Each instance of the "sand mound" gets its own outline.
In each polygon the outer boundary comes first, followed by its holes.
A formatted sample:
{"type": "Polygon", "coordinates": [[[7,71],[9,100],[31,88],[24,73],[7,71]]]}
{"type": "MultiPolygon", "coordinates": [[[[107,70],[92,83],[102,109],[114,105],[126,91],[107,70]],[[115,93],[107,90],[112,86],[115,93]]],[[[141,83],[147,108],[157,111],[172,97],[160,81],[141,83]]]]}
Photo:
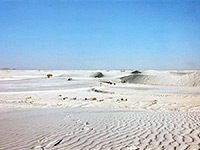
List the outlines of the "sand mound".
{"type": "Polygon", "coordinates": [[[93,74],[92,77],[99,78],[103,77],[104,76],[103,73],[99,72],[97,72],[93,74]]]}
{"type": "Polygon", "coordinates": [[[193,72],[186,72],[174,71],[172,72],[166,71],[164,72],[157,73],[153,72],[149,73],[150,72],[144,73],[131,75],[125,76],[120,78],[122,83],[130,83],[141,84],[158,85],[176,86],[185,86],[196,87],[200,87],[200,73],[199,71],[193,72]]]}
{"type": "Polygon", "coordinates": [[[131,74],[138,74],[143,73],[141,71],[137,70],[133,71],[132,70],[131,74]]]}

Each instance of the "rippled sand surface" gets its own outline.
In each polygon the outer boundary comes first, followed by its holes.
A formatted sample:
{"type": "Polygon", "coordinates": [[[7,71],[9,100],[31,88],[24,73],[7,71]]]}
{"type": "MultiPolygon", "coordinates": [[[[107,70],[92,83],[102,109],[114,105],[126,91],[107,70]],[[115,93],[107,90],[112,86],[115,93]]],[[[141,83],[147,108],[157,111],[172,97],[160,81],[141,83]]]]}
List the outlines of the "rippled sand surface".
{"type": "Polygon", "coordinates": [[[172,149],[183,150],[183,149],[194,150],[200,148],[200,113],[168,112],[138,111],[119,109],[105,109],[73,108],[63,109],[58,109],[33,110],[25,111],[20,111],[13,113],[2,113],[0,119],[1,149],[35,149],[40,150],[45,149],[90,150],[108,150],[112,149],[116,150],[125,149],[129,150],[142,149],[160,150],[161,149],[168,150],[172,149]]]}

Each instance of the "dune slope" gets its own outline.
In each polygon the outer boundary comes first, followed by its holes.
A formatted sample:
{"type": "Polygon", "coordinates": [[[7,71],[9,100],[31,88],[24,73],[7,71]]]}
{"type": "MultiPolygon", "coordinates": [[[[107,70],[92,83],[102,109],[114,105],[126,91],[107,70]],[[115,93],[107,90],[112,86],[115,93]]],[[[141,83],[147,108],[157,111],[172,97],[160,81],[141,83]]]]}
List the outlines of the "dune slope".
{"type": "Polygon", "coordinates": [[[166,71],[164,72],[145,72],[140,74],[136,74],[125,76],[120,78],[123,84],[124,83],[130,83],[141,84],[154,85],[158,85],[177,86],[183,86],[196,87],[200,87],[200,72],[196,72],[172,71],[166,71]]]}

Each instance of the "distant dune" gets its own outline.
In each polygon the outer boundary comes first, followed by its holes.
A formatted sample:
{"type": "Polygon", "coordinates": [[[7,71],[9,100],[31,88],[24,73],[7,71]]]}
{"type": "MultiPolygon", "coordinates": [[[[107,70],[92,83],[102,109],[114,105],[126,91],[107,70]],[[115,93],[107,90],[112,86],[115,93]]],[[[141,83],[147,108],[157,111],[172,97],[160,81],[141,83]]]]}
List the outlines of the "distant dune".
{"type": "Polygon", "coordinates": [[[12,70],[9,68],[3,68],[0,70],[12,70]]]}
{"type": "Polygon", "coordinates": [[[139,74],[135,74],[126,76],[120,78],[123,84],[124,83],[130,83],[141,84],[154,85],[158,85],[175,86],[185,86],[196,87],[200,87],[200,72],[190,71],[165,71],[161,72],[151,71],[149,72],[147,71],[139,74]]]}
{"type": "Polygon", "coordinates": [[[91,77],[100,78],[104,76],[101,72],[97,72],[91,75],[93,76],[91,77]]]}

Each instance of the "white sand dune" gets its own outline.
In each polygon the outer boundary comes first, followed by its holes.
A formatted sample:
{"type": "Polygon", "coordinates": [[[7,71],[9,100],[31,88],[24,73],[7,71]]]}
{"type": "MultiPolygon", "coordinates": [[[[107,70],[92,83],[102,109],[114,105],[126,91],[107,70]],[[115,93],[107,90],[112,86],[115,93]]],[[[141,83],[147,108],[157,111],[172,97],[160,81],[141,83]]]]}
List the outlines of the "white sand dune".
{"type": "Polygon", "coordinates": [[[96,70],[86,71],[45,70],[0,70],[0,149],[44,149],[56,149],[79,150],[84,149],[88,150],[127,149],[131,150],[140,149],[158,150],[162,149],[167,150],[175,149],[180,150],[184,149],[195,150],[200,148],[200,71],[143,71],[137,74],[131,74],[131,71],[122,71],[116,70],[110,71],[96,70]],[[99,78],[93,76],[96,72],[100,72],[104,75],[99,78]],[[46,78],[48,73],[53,74],[53,78],[46,78]],[[73,79],[68,81],[69,77],[73,79]]]}
{"type": "Polygon", "coordinates": [[[1,140],[1,149],[31,149],[40,150],[44,149],[89,150],[106,150],[110,149],[119,150],[134,150],[138,149],[161,150],[159,149],[169,150],[173,149],[182,150],[186,149],[191,150],[196,150],[200,148],[200,113],[194,113],[164,112],[138,111],[119,109],[94,109],[73,108],[69,109],[54,109],[21,111],[14,113],[7,113],[1,114],[0,121],[0,128],[5,130],[0,130],[1,140]]]}
{"type": "Polygon", "coordinates": [[[123,83],[131,83],[142,84],[155,85],[159,85],[176,86],[181,86],[200,87],[200,72],[184,71],[168,71],[158,72],[152,71],[150,72],[142,72],[142,73],[125,76],[121,78],[123,83]]]}
{"type": "Polygon", "coordinates": [[[0,71],[0,90],[0,111],[9,111],[15,109],[45,108],[70,107],[86,107],[121,108],[131,108],[139,110],[171,111],[200,111],[200,97],[199,76],[199,71],[142,71],[142,73],[138,74],[136,78],[132,79],[131,71],[117,71],[119,70],[110,71],[61,71],[50,70],[44,71],[33,70],[29,71],[11,70],[9,71],[0,71]],[[93,75],[97,72],[101,72],[104,76],[100,78],[94,78],[93,75]],[[121,83],[121,78],[123,77],[122,81],[125,80],[128,82],[135,82],[138,84],[130,83],[121,83]],[[53,74],[53,78],[49,79],[46,75],[49,73],[53,74]],[[172,83],[177,86],[168,86],[172,83]],[[145,82],[149,76],[148,84],[145,82]],[[68,78],[72,78],[72,81],[68,81],[68,78]],[[183,80],[183,78],[188,78],[188,80],[183,80]],[[195,78],[190,77],[195,75],[195,78]],[[179,81],[185,81],[183,82],[177,82],[179,81]]]}

